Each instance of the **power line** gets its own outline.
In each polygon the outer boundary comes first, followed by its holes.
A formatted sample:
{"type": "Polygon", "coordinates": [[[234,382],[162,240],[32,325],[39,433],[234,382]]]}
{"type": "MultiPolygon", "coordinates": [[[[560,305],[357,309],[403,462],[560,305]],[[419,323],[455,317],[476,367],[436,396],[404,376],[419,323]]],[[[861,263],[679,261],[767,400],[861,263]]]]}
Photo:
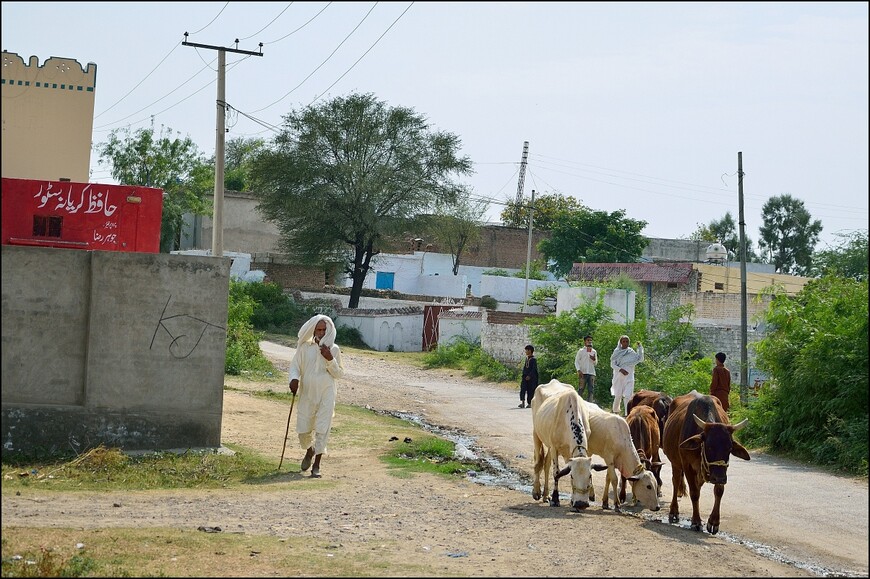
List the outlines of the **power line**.
{"type": "Polygon", "coordinates": [[[265,30],[270,26],[288,9],[292,6],[293,2],[290,2],[282,11],[265,26],[258,31],[249,36],[239,39],[242,41],[247,40],[259,34],[265,30]]]}

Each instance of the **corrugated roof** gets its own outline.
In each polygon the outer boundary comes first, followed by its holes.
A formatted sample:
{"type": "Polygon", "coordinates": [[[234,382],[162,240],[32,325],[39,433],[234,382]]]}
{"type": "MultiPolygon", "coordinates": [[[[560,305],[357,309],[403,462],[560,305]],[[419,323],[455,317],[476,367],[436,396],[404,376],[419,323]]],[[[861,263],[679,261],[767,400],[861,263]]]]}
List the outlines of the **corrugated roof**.
{"type": "Polygon", "coordinates": [[[651,263],[575,263],[568,277],[573,280],[584,281],[601,281],[613,278],[623,274],[639,282],[654,282],[683,284],[688,282],[693,269],[692,263],[669,263],[665,264],[651,263]]]}

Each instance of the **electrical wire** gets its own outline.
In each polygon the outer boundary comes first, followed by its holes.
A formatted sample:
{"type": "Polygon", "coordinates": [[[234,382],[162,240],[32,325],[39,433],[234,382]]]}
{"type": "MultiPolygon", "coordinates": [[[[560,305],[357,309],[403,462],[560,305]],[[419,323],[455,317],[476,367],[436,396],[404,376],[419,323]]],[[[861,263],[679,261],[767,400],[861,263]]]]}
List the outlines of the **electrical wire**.
{"type": "Polygon", "coordinates": [[[259,34],[265,30],[275,22],[286,10],[290,8],[294,2],[290,2],[276,17],[265,26],[258,31],[251,35],[240,39],[240,41],[247,40],[259,34]]]}

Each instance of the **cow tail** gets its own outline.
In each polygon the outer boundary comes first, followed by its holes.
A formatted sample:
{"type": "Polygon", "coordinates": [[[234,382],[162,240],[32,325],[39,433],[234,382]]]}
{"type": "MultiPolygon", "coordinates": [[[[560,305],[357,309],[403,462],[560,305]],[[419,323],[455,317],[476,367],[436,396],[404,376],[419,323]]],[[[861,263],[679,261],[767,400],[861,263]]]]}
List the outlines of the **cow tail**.
{"type": "Polygon", "coordinates": [[[683,497],[687,496],[687,487],[685,479],[685,475],[680,477],[680,481],[677,490],[677,497],[683,497]]]}

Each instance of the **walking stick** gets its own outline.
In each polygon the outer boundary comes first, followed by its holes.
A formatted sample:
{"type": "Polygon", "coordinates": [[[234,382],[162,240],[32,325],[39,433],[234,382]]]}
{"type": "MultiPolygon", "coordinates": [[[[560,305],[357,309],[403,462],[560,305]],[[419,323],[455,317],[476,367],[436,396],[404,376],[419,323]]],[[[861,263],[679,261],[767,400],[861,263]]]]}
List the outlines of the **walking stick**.
{"type": "Polygon", "coordinates": [[[292,413],[295,402],[296,394],[294,393],[291,401],[291,405],[290,410],[288,415],[287,424],[284,437],[283,442],[281,457],[279,464],[278,470],[280,470],[283,460],[286,448],[286,441],[289,434],[289,431],[292,413]]]}

